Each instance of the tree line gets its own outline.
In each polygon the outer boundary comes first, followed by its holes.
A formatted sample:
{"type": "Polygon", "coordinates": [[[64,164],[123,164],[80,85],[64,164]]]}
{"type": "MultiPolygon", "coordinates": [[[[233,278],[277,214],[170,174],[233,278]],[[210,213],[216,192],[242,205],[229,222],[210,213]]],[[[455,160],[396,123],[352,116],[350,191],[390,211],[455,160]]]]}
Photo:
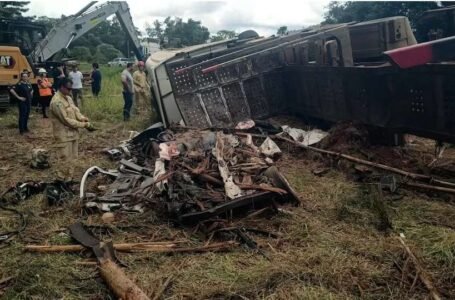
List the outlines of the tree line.
{"type": "MultiPolygon", "coordinates": [[[[406,16],[410,19],[411,25],[415,25],[417,21],[424,11],[449,4],[449,2],[402,2],[398,1],[374,2],[346,1],[348,2],[330,2],[326,8],[323,23],[344,23],[354,21],[362,21],[400,15],[406,16]]],[[[146,24],[146,32],[143,36],[138,29],[137,33],[142,39],[158,43],[161,48],[177,48],[209,42],[219,41],[233,38],[238,34],[232,30],[221,30],[211,35],[209,29],[202,25],[201,21],[190,18],[186,21],[181,18],[169,16],[162,21],[156,20],[150,24],[146,24]]],[[[70,55],[81,61],[96,61],[100,63],[104,63],[117,57],[127,57],[132,54],[127,52],[129,47],[126,34],[122,29],[118,20],[114,16],[113,20],[106,20],[86,34],[73,42],[70,48],[70,55]]],[[[32,22],[43,25],[49,30],[60,20],[66,17],[62,14],[61,18],[35,17],[23,17],[24,13],[28,12],[28,6],[30,2],[0,1],[0,19],[5,18],[23,19],[32,22]]],[[[280,26],[277,31],[277,35],[283,35],[288,34],[288,26],[280,26]]]]}

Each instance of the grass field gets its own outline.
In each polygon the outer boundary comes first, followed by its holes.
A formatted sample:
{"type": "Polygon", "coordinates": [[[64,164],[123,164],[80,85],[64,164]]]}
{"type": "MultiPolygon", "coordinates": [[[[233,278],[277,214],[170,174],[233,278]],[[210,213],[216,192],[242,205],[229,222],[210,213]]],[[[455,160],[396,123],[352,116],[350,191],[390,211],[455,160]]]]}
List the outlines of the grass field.
{"type": "MultiPolygon", "coordinates": [[[[103,77],[101,93],[97,99],[93,98],[88,88],[84,94],[89,96],[90,101],[86,101],[82,109],[89,119],[95,122],[103,122],[116,123],[123,120],[123,102],[121,94],[122,92],[122,87],[120,78],[120,74],[123,69],[119,67],[111,67],[103,66],[100,68],[103,77]]],[[[81,71],[90,71],[90,66],[86,64],[82,64],[80,67],[81,71]]],[[[144,118],[133,118],[132,123],[141,122],[144,118]]]]}
{"type": "MultiPolygon", "coordinates": [[[[400,189],[398,196],[385,193],[385,206],[378,210],[376,196],[363,184],[354,181],[347,170],[353,166],[333,163],[330,171],[323,176],[315,176],[311,170],[327,165],[327,161],[318,156],[280,143],[284,154],[278,165],[302,198],[302,206],[285,208],[292,214],[280,214],[238,221],[233,224],[279,232],[282,236],[278,239],[253,236],[266,256],[251,250],[239,248],[227,253],[181,254],[171,255],[148,253],[119,254],[119,258],[127,265],[125,272],[149,295],[158,299],[428,299],[428,292],[416,276],[412,266],[396,238],[397,233],[404,233],[407,242],[421,260],[422,265],[432,277],[435,285],[445,299],[455,299],[455,210],[452,196],[400,189]],[[383,231],[381,225],[384,209],[393,226],[393,230],[383,231]]],[[[6,244],[0,244],[0,298],[8,299],[115,299],[99,276],[95,266],[83,264],[87,259],[86,254],[37,254],[24,252],[23,247],[28,244],[73,244],[68,234],[68,226],[79,219],[96,225],[101,223],[100,216],[83,214],[77,199],[65,204],[62,212],[46,206],[42,195],[37,195],[14,206],[26,214],[28,226],[21,234],[6,244]],[[13,277],[10,283],[2,285],[2,278],[13,277]],[[44,210],[52,210],[44,215],[39,214],[44,210]]],[[[31,121],[32,137],[19,137],[16,126],[16,113],[14,109],[0,116],[0,187],[2,191],[18,181],[31,180],[53,180],[59,170],[71,168],[77,180],[89,166],[96,165],[107,168],[116,167],[100,152],[103,148],[115,145],[128,137],[130,130],[140,130],[151,123],[147,116],[135,116],[129,124],[122,121],[122,103],[119,76],[120,68],[102,68],[104,79],[101,95],[97,100],[90,97],[88,91],[82,110],[100,129],[94,133],[82,132],[81,158],[72,164],[63,166],[53,158],[51,170],[42,171],[29,169],[30,149],[38,147],[51,148],[52,139],[50,123],[40,118],[40,113],[33,113],[31,121]]],[[[177,228],[158,218],[152,210],[140,215],[117,214],[113,229],[107,232],[94,231],[101,240],[133,242],[138,241],[187,239],[194,245],[204,244],[205,238],[191,229],[177,228]],[[133,229],[114,227],[119,224],[140,226],[133,229]]],[[[13,228],[17,223],[15,216],[0,209],[0,231],[13,228]]],[[[454,149],[448,149],[446,155],[454,157],[454,149]]]]}

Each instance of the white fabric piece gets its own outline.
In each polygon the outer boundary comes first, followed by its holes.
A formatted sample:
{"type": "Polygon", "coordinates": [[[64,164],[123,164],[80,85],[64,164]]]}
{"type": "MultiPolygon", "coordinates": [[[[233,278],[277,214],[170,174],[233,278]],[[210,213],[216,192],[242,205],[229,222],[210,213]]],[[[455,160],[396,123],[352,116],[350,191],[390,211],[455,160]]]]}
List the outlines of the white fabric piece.
{"type": "MultiPolygon", "coordinates": [[[[153,177],[153,178],[155,182],[158,178],[166,173],[165,164],[165,163],[163,160],[159,159],[157,159],[155,163],[155,167],[153,177]]],[[[159,191],[160,192],[164,191],[165,187],[165,186],[167,183],[167,179],[165,180],[163,180],[155,184],[156,187],[159,191]]]]}
{"type": "Polygon", "coordinates": [[[246,121],[242,121],[240,122],[236,125],[235,129],[242,130],[253,128],[255,126],[255,122],[252,120],[248,120],[246,121]]]}
{"type": "Polygon", "coordinates": [[[159,144],[159,150],[160,148],[159,154],[160,158],[167,160],[171,160],[172,158],[173,157],[178,156],[180,153],[175,142],[170,142],[166,143],[163,143],[159,144]]]}
{"type": "Polygon", "coordinates": [[[226,194],[230,199],[234,199],[238,197],[242,196],[242,192],[240,188],[234,183],[232,175],[231,175],[226,163],[223,158],[224,140],[231,140],[228,136],[230,135],[225,135],[221,132],[217,132],[217,140],[215,150],[215,156],[217,160],[220,174],[223,179],[226,194]]]}
{"type": "Polygon", "coordinates": [[[268,137],[266,139],[259,148],[260,153],[261,153],[267,156],[268,157],[273,157],[276,155],[282,154],[280,149],[273,140],[268,137]]]}
{"type": "Polygon", "coordinates": [[[246,138],[246,145],[250,147],[255,153],[258,153],[259,152],[259,148],[256,146],[255,146],[251,135],[249,133],[246,138]]]}
{"type": "Polygon", "coordinates": [[[273,159],[272,159],[268,157],[265,159],[265,160],[268,165],[273,165],[274,163],[273,159]]]}
{"type": "Polygon", "coordinates": [[[293,140],[307,146],[315,144],[319,142],[328,135],[328,133],[324,131],[317,129],[315,129],[308,131],[296,128],[292,128],[286,125],[283,125],[282,128],[283,132],[287,133],[293,140]]]}

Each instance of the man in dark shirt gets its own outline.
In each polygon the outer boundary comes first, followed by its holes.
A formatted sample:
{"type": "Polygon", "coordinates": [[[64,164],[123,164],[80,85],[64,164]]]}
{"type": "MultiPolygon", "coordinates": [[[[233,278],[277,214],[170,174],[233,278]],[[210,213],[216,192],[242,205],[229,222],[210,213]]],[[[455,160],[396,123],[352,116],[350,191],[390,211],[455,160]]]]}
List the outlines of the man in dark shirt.
{"type": "Polygon", "coordinates": [[[99,67],[98,63],[94,63],[92,64],[93,70],[91,74],[91,82],[92,92],[95,97],[98,97],[99,93],[101,89],[101,84],[102,78],[100,70],[99,72],[99,67]]]}
{"type": "Polygon", "coordinates": [[[21,80],[13,87],[12,87],[10,91],[13,96],[17,98],[18,102],[19,110],[19,130],[21,135],[25,133],[29,132],[28,125],[28,121],[30,112],[31,102],[33,95],[33,89],[31,85],[28,81],[28,72],[21,72],[21,80]]]}
{"type": "Polygon", "coordinates": [[[63,64],[59,64],[52,72],[53,81],[53,88],[54,92],[57,92],[59,88],[59,84],[62,79],[66,77],[64,68],[63,64]]]}

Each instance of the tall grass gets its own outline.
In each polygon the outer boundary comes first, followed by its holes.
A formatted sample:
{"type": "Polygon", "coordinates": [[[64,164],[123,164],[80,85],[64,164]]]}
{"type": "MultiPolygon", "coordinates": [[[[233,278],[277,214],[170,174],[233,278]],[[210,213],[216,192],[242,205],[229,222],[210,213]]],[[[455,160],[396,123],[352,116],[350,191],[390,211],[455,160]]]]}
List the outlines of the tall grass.
{"type": "MultiPolygon", "coordinates": [[[[123,108],[122,87],[120,79],[122,68],[116,67],[106,67],[102,66],[100,70],[102,74],[102,78],[101,91],[98,97],[93,97],[90,86],[84,87],[84,99],[81,110],[91,121],[117,122],[123,120],[123,108]]],[[[81,66],[82,71],[86,71],[87,66],[81,66]]]]}

